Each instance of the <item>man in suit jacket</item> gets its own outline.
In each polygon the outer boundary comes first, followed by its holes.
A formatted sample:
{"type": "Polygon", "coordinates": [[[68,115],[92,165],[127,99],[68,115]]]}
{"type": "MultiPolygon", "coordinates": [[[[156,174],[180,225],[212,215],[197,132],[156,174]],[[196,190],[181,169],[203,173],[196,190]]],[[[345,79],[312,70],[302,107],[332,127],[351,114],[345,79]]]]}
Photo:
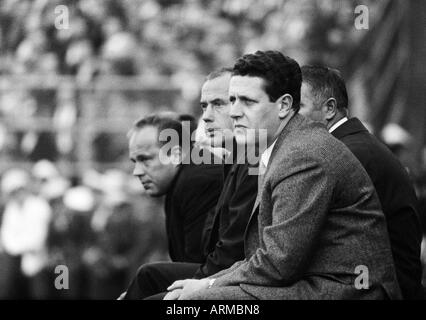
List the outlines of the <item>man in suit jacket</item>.
{"type": "Polygon", "coordinates": [[[177,281],[171,287],[170,298],[187,299],[341,299],[364,298],[399,298],[400,292],[396,279],[384,217],[373,185],[359,162],[343,144],[330,135],[321,124],[314,124],[298,114],[300,97],[301,71],[296,61],[276,51],[259,52],[248,54],[237,60],[230,84],[231,116],[234,121],[236,139],[249,145],[256,144],[258,132],[267,129],[268,148],[263,152],[259,167],[267,170],[260,178],[261,187],[245,235],[245,259],[225,270],[206,279],[177,281]]]}
{"type": "Polygon", "coordinates": [[[316,121],[324,123],[331,134],[344,143],[359,160],[369,175],[374,185],[380,200],[385,215],[399,284],[404,298],[409,299],[417,299],[422,297],[421,277],[422,273],[420,258],[421,230],[417,212],[417,198],[412,184],[406,171],[389,149],[371,134],[357,118],[348,119],[348,98],[345,83],[338,71],[326,67],[304,66],[302,70],[303,81],[301,90],[302,96],[300,113],[316,121]]]}
{"type": "Polygon", "coordinates": [[[207,214],[216,204],[223,184],[223,166],[218,164],[197,164],[192,161],[192,155],[197,154],[201,157],[206,156],[214,162],[213,156],[202,154],[208,150],[196,150],[189,145],[184,149],[184,138],[189,139],[189,132],[181,122],[169,116],[159,115],[153,115],[141,119],[135,123],[133,128],[129,134],[129,147],[130,159],[134,162],[135,166],[133,173],[140,181],[148,195],[156,197],[165,195],[166,228],[168,239],[170,256],[173,261],[186,262],[203,262],[203,256],[201,242],[202,232],[207,214]],[[165,141],[159,136],[173,132],[176,136],[165,141]]]}
{"type": "Polygon", "coordinates": [[[174,263],[162,262],[143,265],[138,271],[136,277],[132,280],[124,299],[162,298],[170,285],[176,280],[190,278],[203,278],[209,276],[229,267],[235,262],[244,258],[244,233],[257,193],[257,176],[247,174],[249,168],[247,163],[237,163],[236,146],[233,142],[232,123],[229,114],[229,104],[228,91],[231,69],[223,68],[210,74],[203,85],[200,104],[202,109],[202,121],[204,121],[206,133],[213,147],[227,147],[232,151],[225,165],[224,172],[225,182],[215,209],[211,210],[207,218],[202,243],[205,258],[202,263],[174,263]]]}

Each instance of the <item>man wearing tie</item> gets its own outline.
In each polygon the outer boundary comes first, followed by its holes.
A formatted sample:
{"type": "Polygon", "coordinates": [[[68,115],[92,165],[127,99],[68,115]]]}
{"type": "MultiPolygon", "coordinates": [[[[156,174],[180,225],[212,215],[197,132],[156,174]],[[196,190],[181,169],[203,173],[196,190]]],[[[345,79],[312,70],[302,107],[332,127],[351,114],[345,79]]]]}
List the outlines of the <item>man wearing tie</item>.
{"type": "Polygon", "coordinates": [[[263,130],[267,131],[268,148],[262,151],[262,163],[267,168],[261,179],[261,186],[245,233],[245,258],[227,269],[205,279],[176,281],[170,288],[169,299],[387,299],[400,298],[400,290],[397,282],[383,213],[373,186],[361,164],[343,144],[330,135],[322,125],[313,123],[298,114],[302,78],[300,68],[296,61],[276,51],[259,52],[245,55],[236,61],[230,84],[231,117],[234,121],[236,142],[256,145],[256,137],[263,130]],[[365,274],[359,275],[360,267],[365,274]],[[359,281],[361,275],[365,281],[359,281]],[[252,129],[256,134],[249,134],[252,129]]]}
{"type": "Polygon", "coordinates": [[[131,283],[124,298],[129,299],[160,299],[164,297],[169,286],[176,280],[190,278],[205,278],[231,266],[235,262],[244,258],[244,233],[257,193],[257,176],[248,174],[249,166],[245,161],[238,161],[237,148],[233,142],[232,123],[229,113],[229,101],[228,92],[231,70],[224,68],[209,74],[202,88],[200,105],[202,110],[202,120],[205,125],[206,134],[210,141],[212,147],[225,147],[229,146],[232,151],[226,161],[224,172],[224,185],[215,208],[209,212],[202,238],[202,247],[205,258],[202,263],[182,263],[160,262],[143,265],[131,283]]]}

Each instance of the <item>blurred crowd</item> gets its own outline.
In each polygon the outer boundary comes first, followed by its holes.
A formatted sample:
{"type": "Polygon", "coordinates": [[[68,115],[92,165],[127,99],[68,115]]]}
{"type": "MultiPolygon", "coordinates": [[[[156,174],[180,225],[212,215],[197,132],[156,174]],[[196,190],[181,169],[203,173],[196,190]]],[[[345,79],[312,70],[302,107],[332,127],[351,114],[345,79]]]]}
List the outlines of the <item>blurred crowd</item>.
{"type": "MultiPolygon", "coordinates": [[[[132,119],[150,111],[166,108],[199,114],[198,102],[201,79],[212,70],[227,65],[243,53],[265,49],[284,49],[302,63],[313,57],[326,59],[328,65],[334,65],[339,59],[337,53],[345,51],[343,47],[354,43],[359,34],[352,31],[353,0],[341,0],[336,7],[333,0],[312,1],[308,0],[270,1],[238,0],[196,1],[192,0],[5,0],[0,2],[0,76],[5,76],[0,91],[0,153],[11,161],[22,158],[34,161],[44,158],[56,161],[59,155],[65,155],[72,161],[77,160],[73,133],[79,117],[86,113],[111,119],[123,117],[132,119]],[[113,87],[89,97],[74,88],[87,88],[102,77],[127,76],[132,83],[138,83],[133,79],[143,75],[150,79],[166,79],[179,89],[179,97],[165,91],[165,81],[159,80],[158,93],[147,98],[134,92],[125,91],[120,94],[111,93],[113,87]],[[46,125],[36,132],[28,129],[28,122],[22,123],[19,129],[9,128],[23,119],[40,119],[53,121],[53,128],[60,132],[53,138],[46,125]],[[56,76],[70,76],[74,80],[69,83],[60,82],[56,76]],[[33,76],[37,76],[34,87],[26,87],[33,76]],[[333,19],[337,11],[339,19],[333,19]]],[[[111,147],[98,151],[94,161],[116,162],[123,161],[120,157],[122,140],[106,133],[96,137],[98,145],[111,147]]],[[[375,1],[367,0],[368,4],[374,13],[375,1]]]]}
{"type": "MultiPolygon", "coordinates": [[[[198,87],[197,76],[204,75],[218,67],[227,65],[242,53],[260,49],[270,48],[291,50],[302,63],[313,54],[317,59],[324,53],[317,51],[322,47],[329,63],[334,64],[337,58],[329,54],[338,52],[344,46],[350,47],[361,34],[353,32],[353,0],[343,0],[336,6],[333,0],[310,1],[306,0],[292,1],[270,0],[266,1],[242,0],[195,1],[191,0],[5,0],[0,3],[0,39],[2,62],[0,66],[0,74],[73,74],[84,83],[99,75],[106,74],[133,75],[142,74],[169,76],[190,91],[191,83],[198,87]],[[312,43],[316,46],[311,50],[304,50],[312,43]]],[[[374,15],[375,1],[364,1],[374,15]]]]}
{"type": "Polygon", "coordinates": [[[30,171],[17,168],[10,169],[2,174],[1,183],[0,240],[0,299],[26,298],[33,299],[115,299],[128,283],[140,264],[151,261],[168,260],[167,249],[164,236],[163,215],[158,200],[146,197],[141,192],[142,188],[137,180],[130,177],[123,172],[113,169],[102,173],[90,171],[79,178],[68,178],[61,174],[54,164],[46,160],[42,160],[34,164],[30,171]],[[57,266],[67,266],[68,279],[60,282],[57,266]],[[61,283],[66,288],[56,287],[54,283],[61,283]]]}
{"type": "MultiPolygon", "coordinates": [[[[117,297],[140,265],[146,262],[168,259],[164,231],[161,201],[145,196],[137,180],[117,168],[99,172],[91,170],[75,176],[61,170],[53,164],[65,154],[70,162],[78,160],[75,147],[75,127],[83,112],[81,105],[102,106],[104,119],[139,116],[151,110],[134,93],[124,92],[119,97],[104,93],[92,100],[74,91],[73,85],[58,83],[54,89],[41,88],[16,90],[22,83],[12,83],[10,89],[5,83],[0,89],[0,157],[3,162],[30,161],[32,168],[13,168],[1,173],[0,222],[0,298],[109,299],[117,297]],[[52,121],[54,130],[30,131],[26,122],[20,128],[10,131],[10,125],[31,117],[52,121]],[[69,290],[55,289],[55,269],[60,264],[69,268],[69,290]]],[[[186,101],[197,101],[202,78],[212,70],[228,64],[243,53],[266,49],[283,49],[302,64],[314,56],[332,66],[337,64],[340,58],[361,33],[352,33],[353,1],[311,0],[286,1],[276,0],[214,0],[1,0],[0,5],[0,76],[42,76],[45,82],[60,75],[70,75],[81,88],[104,76],[118,76],[135,77],[146,74],[153,79],[164,76],[177,86],[186,101]],[[61,16],[65,11],[54,11],[59,6],[65,6],[68,17],[61,16]],[[337,10],[344,13],[335,18],[337,10]]],[[[105,133],[95,136],[94,161],[103,162],[123,161],[127,156],[127,142],[124,134],[120,136],[105,133]]],[[[426,150],[422,170],[413,176],[420,201],[423,229],[426,234],[426,150]]],[[[161,93],[155,97],[154,107],[161,105],[174,109],[175,99],[161,93]]],[[[407,139],[393,141],[394,149],[404,163],[404,145],[407,139]]],[[[363,2],[373,8],[377,2],[369,0],[363,2]]]]}

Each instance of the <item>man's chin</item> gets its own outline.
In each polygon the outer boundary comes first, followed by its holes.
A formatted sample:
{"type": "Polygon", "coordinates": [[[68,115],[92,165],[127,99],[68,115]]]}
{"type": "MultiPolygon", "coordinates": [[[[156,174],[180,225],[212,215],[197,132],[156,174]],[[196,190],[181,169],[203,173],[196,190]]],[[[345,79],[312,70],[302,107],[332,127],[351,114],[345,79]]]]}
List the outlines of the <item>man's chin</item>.
{"type": "Polygon", "coordinates": [[[210,145],[211,147],[220,148],[232,147],[234,136],[232,135],[227,135],[220,134],[216,135],[210,139],[210,145]]]}
{"type": "Polygon", "coordinates": [[[164,195],[165,194],[158,191],[159,190],[151,189],[145,189],[145,192],[148,196],[156,198],[156,197],[160,197],[164,195]]]}
{"type": "Polygon", "coordinates": [[[235,140],[238,145],[241,145],[254,144],[254,142],[250,143],[250,141],[248,141],[246,134],[235,134],[235,140]]]}
{"type": "Polygon", "coordinates": [[[222,136],[216,136],[210,139],[210,147],[217,148],[225,147],[224,146],[225,142],[222,136]]]}

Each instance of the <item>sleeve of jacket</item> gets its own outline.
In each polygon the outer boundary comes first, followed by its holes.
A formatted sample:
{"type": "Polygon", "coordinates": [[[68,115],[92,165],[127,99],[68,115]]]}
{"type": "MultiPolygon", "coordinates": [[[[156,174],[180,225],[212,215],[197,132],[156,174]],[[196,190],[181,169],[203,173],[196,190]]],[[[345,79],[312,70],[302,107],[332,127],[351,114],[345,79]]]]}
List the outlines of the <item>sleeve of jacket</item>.
{"type": "Polygon", "coordinates": [[[207,277],[207,278],[212,279],[216,279],[234,271],[235,270],[242,264],[246,263],[246,262],[245,258],[244,260],[241,260],[234,263],[233,265],[226,269],[224,269],[214,274],[207,277]]]}
{"type": "Polygon", "coordinates": [[[273,168],[275,172],[271,172],[271,178],[265,188],[270,188],[272,207],[272,223],[263,229],[261,235],[264,244],[244,263],[232,271],[216,279],[214,286],[226,286],[244,284],[271,286],[284,286],[289,285],[298,280],[308,262],[321,230],[328,211],[333,192],[332,175],[326,170],[324,162],[319,159],[305,153],[296,154],[292,153],[291,159],[287,158],[281,161],[283,165],[273,168]]]}
{"type": "Polygon", "coordinates": [[[195,274],[194,278],[202,278],[207,277],[231,266],[235,262],[244,258],[244,234],[257,194],[257,176],[253,175],[248,175],[248,170],[246,166],[238,173],[235,193],[231,198],[229,202],[229,224],[221,235],[219,240],[216,244],[214,250],[208,254],[206,261],[195,274]]]}

